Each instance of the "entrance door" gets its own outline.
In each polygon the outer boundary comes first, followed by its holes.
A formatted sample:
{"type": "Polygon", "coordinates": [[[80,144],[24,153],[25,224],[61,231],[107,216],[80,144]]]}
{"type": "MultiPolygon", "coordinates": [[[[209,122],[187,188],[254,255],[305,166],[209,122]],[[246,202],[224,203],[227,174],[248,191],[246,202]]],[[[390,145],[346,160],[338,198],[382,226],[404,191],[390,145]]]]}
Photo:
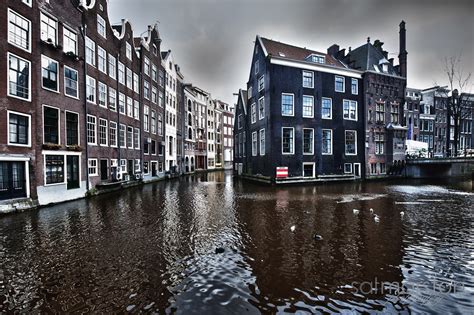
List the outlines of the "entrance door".
{"type": "Polygon", "coordinates": [[[152,176],[157,176],[157,162],[151,162],[152,176]]]}
{"type": "Polygon", "coordinates": [[[362,177],[361,176],[361,164],[359,163],[354,163],[354,176],[358,178],[362,177]]]}
{"type": "Polygon", "coordinates": [[[80,184],[79,175],[79,156],[75,156],[69,155],[67,157],[67,189],[74,189],[79,188],[80,184]]]}
{"type": "Polygon", "coordinates": [[[0,162],[0,200],[16,198],[26,197],[26,191],[25,168],[25,162],[8,162],[0,162]]]}
{"type": "Polygon", "coordinates": [[[134,160],[128,160],[128,174],[132,177],[134,173],[134,160]]]}
{"type": "Polygon", "coordinates": [[[107,181],[108,179],[108,171],[109,173],[108,166],[108,160],[104,159],[105,160],[100,160],[100,175],[101,181],[107,181]]]}

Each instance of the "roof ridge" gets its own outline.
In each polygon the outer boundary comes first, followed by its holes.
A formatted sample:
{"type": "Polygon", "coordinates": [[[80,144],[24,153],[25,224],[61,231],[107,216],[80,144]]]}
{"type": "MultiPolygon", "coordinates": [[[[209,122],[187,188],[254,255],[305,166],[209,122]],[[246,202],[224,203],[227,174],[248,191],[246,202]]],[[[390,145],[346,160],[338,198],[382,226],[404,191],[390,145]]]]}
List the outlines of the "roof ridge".
{"type": "Polygon", "coordinates": [[[327,53],[322,52],[315,50],[306,48],[306,47],[297,46],[292,44],[289,44],[285,42],[278,41],[271,39],[269,39],[265,37],[261,37],[262,40],[266,40],[272,42],[296,48],[308,51],[309,52],[319,53],[320,54],[327,55],[327,53]]]}

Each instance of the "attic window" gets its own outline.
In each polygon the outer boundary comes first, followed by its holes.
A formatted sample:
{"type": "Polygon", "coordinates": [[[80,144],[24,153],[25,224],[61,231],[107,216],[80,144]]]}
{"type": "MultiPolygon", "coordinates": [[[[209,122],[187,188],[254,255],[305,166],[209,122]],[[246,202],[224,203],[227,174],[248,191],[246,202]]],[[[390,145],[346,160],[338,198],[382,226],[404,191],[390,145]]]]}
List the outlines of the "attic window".
{"type": "Polygon", "coordinates": [[[279,51],[279,56],[282,57],[286,57],[286,55],[284,53],[280,52],[279,51]]]}
{"type": "Polygon", "coordinates": [[[382,65],[383,72],[386,72],[384,73],[388,72],[388,63],[387,65],[386,63],[382,65]]]}
{"type": "Polygon", "coordinates": [[[306,59],[311,62],[316,63],[325,64],[325,57],[321,55],[311,54],[306,59]]]}

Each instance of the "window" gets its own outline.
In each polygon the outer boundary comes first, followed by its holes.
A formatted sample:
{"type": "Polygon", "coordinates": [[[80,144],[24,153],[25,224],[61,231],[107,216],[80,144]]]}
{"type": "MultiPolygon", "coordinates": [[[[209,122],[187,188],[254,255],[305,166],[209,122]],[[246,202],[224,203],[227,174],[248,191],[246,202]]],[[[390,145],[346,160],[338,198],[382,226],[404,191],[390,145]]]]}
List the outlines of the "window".
{"type": "Polygon", "coordinates": [[[157,133],[156,128],[157,128],[156,123],[156,113],[153,109],[151,112],[151,133],[155,134],[157,133]]]}
{"type": "Polygon", "coordinates": [[[143,95],[145,99],[149,100],[150,98],[150,86],[148,81],[144,81],[143,84],[144,82],[144,93],[143,95]]]}
{"type": "Polygon", "coordinates": [[[118,75],[119,83],[123,85],[125,85],[125,67],[123,63],[119,62],[118,65],[118,75]]]}
{"type": "Polygon", "coordinates": [[[345,163],[344,166],[344,173],[347,174],[352,174],[352,164],[350,163],[345,163]]]}
{"type": "Polygon", "coordinates": [[[384,103],[376,103],[376,122],[379,123],[384,123],[385,119],[384,120],[385,114],[385,108],[384,103]]]}
{"type": "Polygon", "coordinates": [[[138,74],[134,73],[133,74],[133,88],[136,93],[140,93],[139,82],[139,78],[138,74]]]}
{"type": "Polygon", "coordinates": [[[356,137],[357,139],[357,135],[356,131],[352,130],[346,130],[345,133],[345,154],[348,155],[356,155],[357,153],[357,142],[356,137]]]}
{"type": "Polygon", "coordinates": [[[163,91],[159,91],[159,100],[158,105],[161,107],[163,107],[164,101],[163,91]]]}
{"type": "Polygon", "coordinates": [[[257,156],[257,132],[253,132],[252,135],[252,156],[257,156]]]}
{"type": "Polygon", "coordinates": [[[107,120],[100,118],[99,121],[99,145],[103,146],[107,146],[108,144],[108,124],[107,120]]]}
{"type": "Polygon", "coordinates": [[[107,63],[106,58],[106,52],[102,47],[98,46],[97,45],[98,55],[98,67],[99,71],[104,72],[102,73],[107,73],[106,64],[107,63]]]}
{"type": "Polygon", "coordinates": [[[265,104],[264,97],[261,97],[258,102],[259,106],[259,120],[263,119],[265,116],[265,104]]]}
{"type": "Polygon", "coordinates": [[[95,58],[95,42],[90,39],[91,38],[86,37],[86,61],[89,65],[94,66],[95,66],[96,63],[95,58]]]}
{"type": "Polygon", "coordinates": [[[265,155],[265,129],[261,129],[260,132],[260,155],[263,156],[265,155]]]}
{"type": "Polygon", "coordinates": [[[68,111],[66,111],[66,145],[68,146],[79,145],[79,116],[77,113],[73,113],[68,111]]]}
{"type": "Polygon", "coordinates": [[[282,116],[294,116],[294,96],[295,95],[291,94],[282,93],[282,116]]]}
{"type": "Polygon", "coordinates": [[[8,112],[8,122],[9,126],[8,131],[8,144],[11,145],[30,146],[30,116],[20,113],[8,112]]]}
{"type": "Polygon", "coordinates": [[[121,148],[125,148],[126,146],[126,126],[122,124],[120,124],[120,130],[119,139],[119,143],[121,148]]]}
{"type": "Polygon", "coordinates": [[[139,128],[135,128],[134,133],[134,141],[135,149],[140,149],[140,130],[139,128]]]}
{"type": "Polygon", "coordinates": [[[96,133],[97,133],[96,124],[96,118],[95,116],[87,115],[87,140],[88,144],[92,144],[93,145],[97,144],[96,133]]]}
{"type": "Polygon", "coordinates": [[[322,132],[322,154],[325,155],[331,155],[332,153],[332,130],[328,129],[323,129],[322,132]]]}
{"type": "Polygon", "coordinates": [[[96,102],[96,82],[94,78],[87,76],[86,77],[86,93],[87,101],[95,104],[96,102]]]}
{"type": "Polygon", "coordinates": [[[69,96],[75,98],[79,98],[78,87],[78,71],[77,71],[66,66],[64,66],[64,92],[66,96],[69,96]]]}
{"type": "Polygon", "coordinates": [[[156,87],[153,86],[152,88],[151,101],[155,104],[157,104],[157,93],[158,95],[156,87]]]}
{"type": "Polygon", "coordinates": [[[111,147],[117,147],[117,123],[113,121],[110,121],[109,124],[109,143],[111,147]]]}
{"type": "Polygon", "coordinates": [[[126,57],[130,60],[132,60],[132,48],[131,44],[127,42],[126,45],[126,57]]]}
{"type": "Polygon", "coordinates": [[[116,58],[110,54],[108,54],[108,65],[109,75],[112,79],[116,79],[116,58]]]}
{"type": "Polygon", "coordinates": [[[312,96],[303,95],[303,104],[302,113],[303,117],[308,118],[313,118],[314,116],[314,97],[312,96]]]}
{"type": "Polygon", "coordinates": [[[312,162],[308,163],[303,163],[303,177],[315,177],[315,164],[312,162]]]}
{"type": "Polygon", "coordinates": [[[314,129],[307,128],[303,128],[303,154],[307,155],[311,155],[314,154],[314,129]]]}
{"type": "Polygon", "coordinates": [[[343,100],[343,115],[344,119],[349,120],[357,120],[357,102],[355,101],[347,100],[343,100]]]}
{"type": "Polygon", "coordinates": [[[351,79],[351,91],[353,95],[358,95],[358,80],[356,79],[351,79]]]}
{"type": "Polygon", "coordinates": [[[141,164],[140,162],[142,161],[140,159],[136,159],[134,160],[135,162],[134,164],[135,168],[134,166],[135,173],[140,172],[141,166],[140,168],[141,164]]]}
{"type": "Polygon", "coordinates": [[[8,12],[8,42],[12,44],[29,52],[31,51],[31,22],[17,13],[9,9],[8,12]]]}
{"type": "Polygon", "coordinates": [[[127,67],[126,70],[126,86],[130,89],[132,90],[133,86],[133,73],[131,69],[127,67]]]}
{"type": "Polygon", "coordinates": [[[104,38],[106,38],[106,23],[104,19],[99,15],[97,15],[97,31],[99,35],[100,35],[104,38]]]}
{"type": "Polygon", "coordinates": [[[256,60],[255,63],[254,67],[255,71],[255,74],[258,74],[259,72],[259,60],[256,60]]]}
{"type": "Polygon", "coordinates": [[[76,33],[69,30],[68,28],[64,27],[63,30],[63,51],[66,53],[70,52],[76,55],[78,54],[77,47],[78,49],[77,41],[78,43],[78,38],[76,33]]]}
{"type": "Polygon", "coordinates": [[[88,172],[89,176],[98,176],[98,160],[96,159],[88,159],[88,172]]]}
{"type": "Polygon", "coordinates": [[[58,62],[55,61],[45,56],[42,56],[42,87],[46,89],[58,92],[58,62]]]}
{"type": "Polygon", "coordinates": [[[133,102],[132,98],[131,98],[127,96],[127,116],[132,117],[133,117],[133,102]]]}
{"type": "Polygon", "coordinates": [[[31,7],[32,7],[32,0],[22,0],[23,3],[31,7]]]}
{"type": "Polygon", "coordinates": [[[145,75],[150,75],[150,60],[146,57],[144,57],[144,71],[145,75]]]}
{"type": "Polygon", "coordinates": [[[125,95],[123,93],[119,93],[119,111],[120,113],[125,115],[125,95]]]}
{"type": "MultiPolygon", "coordinates": [[[[395,124],[398,124],[399,122],[399,108],[398,104],[392,104],[391,107],[391,122],[395,124]]],[[[431,126],[430,124],[431,130],[429,131],[433,131],[433,123],[431,120],[431,126]]]]}
{"type": "Polygon", "coordinates": [[[136,100],[134,100],[134,109],[133,114],[135,119],[139,120],[139,102],[136,100]]]}
{"type": "Polygon", "coordinates": [[[144,131],[148,132],[149,130],[149,107],[145,105],[144,107],[143,116],[144,116],[143,121],[144,131]]]}
{"type": "Polygon", "coordinates": [[[371,175],[375,175],[377,173],[376,168],[376,163],[370,163],[370,173],[371,175]]]}
{"type": "Polygon", "coordinates": [[[127,160],[125,159],[121,159],[120,162],[120,172],[123,173],[127,173],[127,160]]]}
{"type": "Polygon", "coordinates": [[[264,89],[264,75],[262,75],[258,80],[258,90],[260,91],[264,89]]]}
{"type": "Polygon", "coordinates": [[[116,111],[116,90],[110,87],[109,88],[109,106],[110,110],[115,111],[116,111]]]}
{"type": "Polygon", "coordinates": [[[57,45],[57,21],[49,17],[42,13],[41,14],[41,40],[52,44],[57,45]]]}
{"type": "Polygon", "coordinates": [[[158,133],[161,137],[163,134],[163,119],[161,114],[158,114],[158,133]]]}
{"type": "Polygon", "coordinates": [[[30,62],[24,59],[18,57],[12,54],[8,53],[9,63],[9,70],[8,77],[9,81],[8,88],[8,95],[11,96],[29,101],[31,97],[30,94],[30,88],[31,84],[30,79],[30,62]]]}
{"type": "Polygon", "coordinates": [[[159,70],[159,85],[162,87],[164,87],[165,76],[163,71],[161,70],[159,70]]]}
{"type": "Polygon", "coordinates": [[[101,82],[99,82],[98,85],[98,102],[99,106],[107,108],[107,85],[101,82]]]}
{"type": "Polygon", "coordinates": [[[308,88],[314,88],[314,73],[311,71],[303,71],[303,87],[308,88]]]}
{"type": "Polygon", "coordinates": [[[282,130],[282,154],[294,154],[294,128],[283,127],[282,130]]]}
{"type": "Polygon", "coordinates": [[[158,82],[158,74],[156,65],[152,64],[152,70],[151,74],[152,78],[153,81],[158,82]]]}
{"type": "Polygon", "coordinates": [[[250,100],[252,98],[253,94],[253,89],[251,85],[248,89],[248,95],[247,99],[250,100]]]}
{"type": "Polygon", "coordinates": [[[338,92],[345,92],[345,81],[344,77],[339,76],[335,76],[335,91],[338,92]]]}
{"type": "Polygon", "coordinates": [[[55,184],[64,182],[64,155],[45,155],[45,184],[55,184]]]}
{"type": "Polygon", "coordinates": [[[256,105],[254,102],[251,106],[251,122],[252,124],[256,122],[256,116],[257,118],[256,109],[256,105]]]}
{"type": "Polygon", "coordinates": [[[375,154],[384,154],[384,133],[380,132],[375,132],[375,154]]]}
{"type": "Polygon", "coordinates": [[[44,143],[59,144],[59,109],[45,106],[43,108],[43,117],[44,143]]]}
{"type": "Polygon", "coordinates": [[[386,170],[385,163],[380,163],[380,174],[385,174],[386,172],[386,170]]]}
{"type": "Polygon", "coordinates": [[[332,99],[330,98],[322,98],[321,112],[322,118],[323,119],[332,119],[332,99]]]}
{"type": "Polygon", "coordinates": [[[133,149],[133,127],[129,126],[127,126],[127,141],[128,147],[129,149],[133,149]]]}

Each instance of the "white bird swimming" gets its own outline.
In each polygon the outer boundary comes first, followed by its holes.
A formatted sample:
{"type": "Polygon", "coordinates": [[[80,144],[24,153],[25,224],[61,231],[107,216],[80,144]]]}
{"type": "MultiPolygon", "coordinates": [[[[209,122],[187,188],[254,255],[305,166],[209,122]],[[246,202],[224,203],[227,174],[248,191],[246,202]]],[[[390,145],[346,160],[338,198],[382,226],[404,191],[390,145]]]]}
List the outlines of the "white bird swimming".
{"type": "Polygon", "coordinates": [[[353,209],[353,214],[357,215],[357,213],[358,215],[360,211],[357,209],[353,209]]]}
{"type": "Polygon", "coordinates": [[[377,224],[378,223],[380,222],[380,218],[378,216],[374,216],[374,220],[377,224]]]}
{"type": "Polygon", "coordinates": [[[403,212],[404,211],[400,212],[401,217],[402,217],[406,214],[403,212]]]}
{"type": "Polygon", "coordinates": [[[373,213],[374,212],[373,208],[370,208],[370,213],[373,213]]]}
{"type": "Polygon", "coordinates": [[[297,226],[293,225],[290,227],[290,231],[293,232],[295,231],[296,227],[297,226]]]}

